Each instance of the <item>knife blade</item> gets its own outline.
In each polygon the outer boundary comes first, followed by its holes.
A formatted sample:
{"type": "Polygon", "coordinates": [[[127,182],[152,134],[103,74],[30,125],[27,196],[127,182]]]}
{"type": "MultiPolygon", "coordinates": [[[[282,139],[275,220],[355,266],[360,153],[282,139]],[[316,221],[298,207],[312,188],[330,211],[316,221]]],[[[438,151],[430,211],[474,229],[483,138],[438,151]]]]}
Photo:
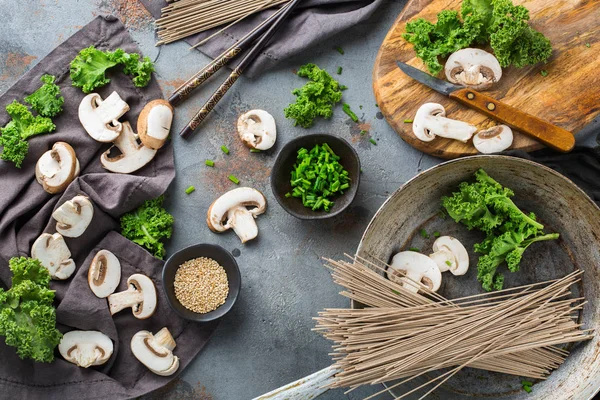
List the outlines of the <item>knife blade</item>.
{"type": "Polygon", "coordinates": [[[438,92],[455,100],[468,107],[478,111],[527,135],[558,151],[565,152],[571,151],[575,144],[574,135],[570,132],[541,119],[499,101],[491,97],[469,88],[453,84],[435,77],[407,64],[397,61],[398,67],[408,76],[438,92]]]}

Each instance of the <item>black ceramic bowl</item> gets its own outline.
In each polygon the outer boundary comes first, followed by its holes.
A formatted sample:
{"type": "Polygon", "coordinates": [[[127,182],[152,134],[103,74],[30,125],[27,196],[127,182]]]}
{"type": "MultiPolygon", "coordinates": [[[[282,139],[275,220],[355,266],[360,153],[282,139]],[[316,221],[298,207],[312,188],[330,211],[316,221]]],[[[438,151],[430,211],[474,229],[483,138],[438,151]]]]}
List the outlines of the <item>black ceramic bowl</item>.
{"type": "Polygon", "coordinates": [[[238,296],[241,285],[241,278],[239,268],[235,259],[228,251],[218,245],[206,244],[197,244],[178,251],[168,258],[163,268],[163,286],[166,296],[171,307],[177,314],[186,319],[198,322],[208,322],[219,318],[226,314],[233,306],[238,296]],[[218,262],[225,270],[227,275],[229,286],[229,292],[225,303],[215,310],[204,314],[196,313],[185,308],[176,298],[174,288],[174,281],[176,272],[180,265],[189,260],[201,257],[205,257],[210,258],[218,262]]]}
{"type": "Polygon", "coordinates": [[[290,214],[300,219],[311,220],[330,218],[339,214],[351,204],[356,195],[360,178],[360,162],[358,154],[347,141],[337,136],[329,134],[311,134],[298,137],[287,143],[278,154],[273,167],[270,180],[273,193],[279,204],[290,214]],[[340,163],[349,173],[351,180],[351,187],[342,194],[331,198],[335,203],[328,213],[322,210],[313,211],[303,205],[301,199],[292,197],[286,199],[285,194],[292,191],[290,180],[292,168],[297,158],[297,151],[303,147],[309,150],[315,146],[327,143],[340,158],[340,163]]]}

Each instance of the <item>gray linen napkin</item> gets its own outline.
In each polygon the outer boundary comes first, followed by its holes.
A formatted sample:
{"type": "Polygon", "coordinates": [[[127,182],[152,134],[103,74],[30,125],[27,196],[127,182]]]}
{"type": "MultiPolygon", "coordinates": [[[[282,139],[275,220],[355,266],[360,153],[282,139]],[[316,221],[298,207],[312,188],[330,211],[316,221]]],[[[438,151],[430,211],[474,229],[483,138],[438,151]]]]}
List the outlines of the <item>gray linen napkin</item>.
{"type": "MultiPolygon", "coordinates": [[[[132,356],[129,343],[134,333],[142,329],[155,333],[166,325],[178,343],[174,353],[180,358],[180,372],[197,355],[216,327],[216,323],[204,325],[189,323],[178,317],[170,310],[162,289],[161,276],[163,262],[114,231],[119,229],[118,219],[120,215],[137,207],[144,201],[161,195],[175,176],[172,145],[163,147],[151,163],[136,173],[128,175],[114,174],[102,169],[98,158],[109,146],[94,141],[82,128],[77,115],[78,106],[84,95],[79,89],[71,86],[69,64],[81,48],[93,45],[103,49],[122,48],[129,52],[139,52],[122,24],[114,17],[98,17],[62,44],[25,75],[0,98],[0,127],[9,120],[3,108],[15,99],[20,101],[42,84],[39,77],[45,73],[54,74],[65,98],[64,112],[54,119],[57,128],[56,132],[30,138],[30,149],[21,169],[8,162],[0,161],[0,286],[7,288],[12,280],[7,261],[14,256],[29,255],[32,242],[43,232],[55,233],[55,222],[51,217],[53,210],[77,194],[84,194],[92,200],[95,210],[92,224],[81,237],[66,240],[78,269],[67,281],[51,281],[51,288],[56,290],[57,319],[62,333],[73,329],[100,330],[114,341],[114,354],[104,366],[83,369],[64,361],[58,353],[53,363],[45,364],[19,359],[13,347],[6,346],[0,336],[0,398],[59,399],[118,399],[136,397],[166,385],[173,377],[161,377],[152,373],[132,356]],[[122,268],[122,281],[118,290],[126,290],[126,279],[133,273],[146,273],[154,282],[159,296],[157,312],[150,318],[143,321],[134,318],[130,310],[125,310],[111,318],[106,300],[95,298],[87,283],[87,271],[92,258],[99,249],[109,249],[119,258],[122,268]],[[65,141],[72,145],[81,164],[81,175],[62,194],[48,195],[35,180],[34,172],[37,159],[57,141],[65,141]]],[[[111,83],[98,91],[104,99],[115,89],[132,109],[120,120],[129,120],[135,129],[138,115],[146,102],[163,96],[155,78],[146,89],[134,88],[130,78],[118,71],[110,73],[111,83]]]]}
{"type": "MultiPolygon", "coordinates": [[[[332,36],[368,18],[384,0],[305,0],[300,2],[298,8],[284,23],[264,49],[261,54],[243,74],[252,78],[271,68],[282,60],[299,53],[317,43],[323,42],[332,36]]],[[[213,59],[272,14],[278,8],[273,8],[248,17],[210,40],[198,49],[213,59]]],[[[142,4],[148,9],[154,18],[160,18],[160,9],[168,4],[163,0],[141,0],[142,4]]],[[[193,45],[223,27],[218,27],[203,33],[191,36],[184,40],[193,45]]],[[[243,53],[231,64],[234,65],[243,57],[243,53]]]]}

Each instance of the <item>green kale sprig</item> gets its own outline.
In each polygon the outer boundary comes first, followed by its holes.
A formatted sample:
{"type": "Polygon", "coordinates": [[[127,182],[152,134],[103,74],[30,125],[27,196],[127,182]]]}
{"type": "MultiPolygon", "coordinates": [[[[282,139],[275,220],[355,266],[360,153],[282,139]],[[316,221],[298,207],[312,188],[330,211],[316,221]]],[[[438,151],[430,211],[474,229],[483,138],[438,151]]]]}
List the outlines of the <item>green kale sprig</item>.
{"type": "Polygon", "coordinates": [[[64,102],[64,98],[61,94],[59,86],[55,84],[55,76],[49,75],[43,75],[40,80],[45,83],[41,87],[24,99],[31,107],[34,110],[40,115],[46,117],[53,117],[62,112],[64,102]]]}

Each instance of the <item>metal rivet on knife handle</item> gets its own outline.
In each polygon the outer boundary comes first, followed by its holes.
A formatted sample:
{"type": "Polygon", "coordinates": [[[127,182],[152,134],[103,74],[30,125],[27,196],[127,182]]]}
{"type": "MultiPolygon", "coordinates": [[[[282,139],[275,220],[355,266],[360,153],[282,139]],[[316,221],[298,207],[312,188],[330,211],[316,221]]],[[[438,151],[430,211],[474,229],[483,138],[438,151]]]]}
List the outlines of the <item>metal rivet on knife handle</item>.
{"type": "Polygon", "coordinates": [[[490,102],[488,103],[487,104],[487,108],[488,110],[493,111],[496,109],[496,105],[494,103],[490,102]]]}
{"type": "Polygon", "coordinates": [[[471,100],[473,100],[475,97],[474,93],[470,92],[467,93],[467,98],[471,100]]]}

